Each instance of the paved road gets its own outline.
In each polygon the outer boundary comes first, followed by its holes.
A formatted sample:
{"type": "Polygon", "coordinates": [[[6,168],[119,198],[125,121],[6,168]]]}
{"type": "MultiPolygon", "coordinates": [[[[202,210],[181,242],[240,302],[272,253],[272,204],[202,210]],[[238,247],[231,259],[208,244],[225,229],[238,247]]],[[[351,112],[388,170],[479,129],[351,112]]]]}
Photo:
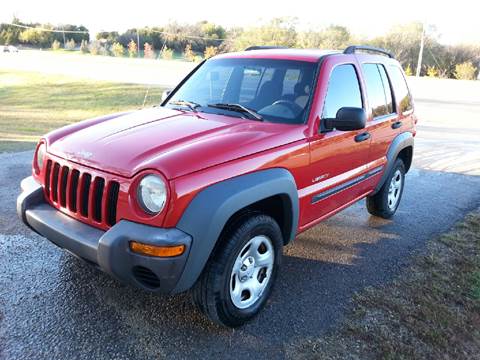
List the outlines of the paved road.
{"type": "MultiPolygon", "coordinates": [[[[448,229],[468,211],[477,207],[480,202],[480,127],[469,114],[479,114],[480,102],[469,103],[468,112],[456,119],[456,128],[447,122],[435,122],[429,116],[433,100],[420,100],[417,111],[427,119],[419,128],[414,167],[407,177],[407,184],[401,206],[393,222],[369,217],[362,201],[298,237],[294,244],[287,247],[283,269],[272,297],[265,309],[257,319],[243,328],[235,330],[222,329],[209,324],[194,308],[188,296],[160,297],[147,294],[119,284],[104,274],[63,252],[22,226],[16,218],[14,203],[20,179],[29,174],[32,153],[0,154],[0,197],[4,206],[0,209],[0,359],[33,358],[37,359],[92,358],[138,359],[169,356],[179,358],[236,358],[253,355],[257,358],[282,358],[297,343],[311,337],[316,337],[335,327],[347,308],[354,292],[367,286],[386,283],[406,265],[413,251],[422,249],[426,240],[448,229]]],[[[445,112],[464,104],[443,104],[445,112]]]]}

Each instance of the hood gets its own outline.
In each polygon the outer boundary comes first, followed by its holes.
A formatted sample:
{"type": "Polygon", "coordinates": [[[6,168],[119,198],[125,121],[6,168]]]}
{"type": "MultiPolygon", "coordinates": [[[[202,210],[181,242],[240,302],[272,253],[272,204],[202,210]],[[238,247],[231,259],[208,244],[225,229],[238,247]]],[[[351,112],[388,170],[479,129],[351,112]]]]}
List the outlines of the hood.
{"type": "Polygon", "coordinates": [[[77,163],[130,178],[143,169],[156,169],[162,172],[167,178],[171,179],[218,164],[299,140],[303,138],[304,127],[260,122],[213,114],[183,112],[159,107],[86,121],[73,127],[60,130],[57,135],[47,136],[48,152],[77,163]]]}

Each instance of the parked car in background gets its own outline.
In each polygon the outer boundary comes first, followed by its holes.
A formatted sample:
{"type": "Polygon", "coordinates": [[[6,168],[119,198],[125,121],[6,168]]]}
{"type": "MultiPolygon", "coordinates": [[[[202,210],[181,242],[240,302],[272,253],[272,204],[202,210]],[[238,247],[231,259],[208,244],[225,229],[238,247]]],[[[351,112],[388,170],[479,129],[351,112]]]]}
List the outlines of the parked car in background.
{"type": "Polygon", "coordinates": [[[14,47],[16,46],[8,45],[2,45],[4,46],[0,46],[0,52],[7,53],[18,53],[18,48],[14,47]]]}
{"type": "MultiPolygon", "coordinates": [[[[70,125],[45,135],[38,144],[33,161],[32,175],[22,181],[22,192],[17,201],[18,214],[26,225],[58,246],[96,266],[123,282],[151,292],[173,294],[191,289],[195,303],[214,322],[231,327],[242,325],[257,314],[270,296],[275,279],[280,270],[283,248],[299,234],[361,199],[366,199],[367,210],[376,217],[391,218],[398,208],[405,184],[405,176],[412,163],[416,118],[412,99],[400,64],[385,50],[351,45],[343,51],[255,48],[242,52],[218,55],[200,64],[154,108],[105,116],[70,125]]],[[[278,294],[294,298],[302,294],[278,294]]]]}

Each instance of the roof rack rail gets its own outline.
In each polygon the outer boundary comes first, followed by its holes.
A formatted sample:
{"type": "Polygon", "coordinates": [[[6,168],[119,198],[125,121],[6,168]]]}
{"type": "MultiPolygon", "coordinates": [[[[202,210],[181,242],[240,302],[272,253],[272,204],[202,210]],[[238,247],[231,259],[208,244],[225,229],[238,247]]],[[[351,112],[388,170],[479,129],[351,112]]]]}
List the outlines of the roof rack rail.
{"type": "Polygon", "coordinates": [[[353,46],[349,46],[342,52],[345,54],[355,54],[357,50],[361,50],[375,52],[381,53],[388,56],[390,58],[394,58],[393,54],[386,50],[379,48],[369,46],[355,45],[351,45],[353,46]]]}
{"type": "Polygon", "coordinates": [[[278,49],[287,49],[287,47],[283,46],[251,46],[247,48],[246,47],[245,51],[258,50],[278,49]]]}

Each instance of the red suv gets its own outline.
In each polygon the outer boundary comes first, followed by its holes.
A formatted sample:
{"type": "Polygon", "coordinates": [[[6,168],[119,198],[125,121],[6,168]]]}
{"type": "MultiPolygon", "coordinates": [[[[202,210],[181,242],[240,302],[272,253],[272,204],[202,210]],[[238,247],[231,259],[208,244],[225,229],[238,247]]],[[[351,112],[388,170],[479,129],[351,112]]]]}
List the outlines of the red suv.
{"type": "Polygon", "coordinates": [[[26,225],[58,246],[98,267],[121,281],[152,292],[173,294],[191,289],[195,303],[213,321],[228,326],[239,326],[259,312],[268,299],[281,262],[283,247],[293,241],[297,235],[364,197],[370,214],[390,219],[398,208],[404,186],[405,176],[412,162],[416,120],[411,96],[401,67],[391,54],[381,49],[351,45],[344,52],[256,47],[243,52],[219,55],[200,64],[172,91],[167,93],[161,105],[149,109],[114,114],[77,123],[52,132],[42,138],[35,152],[32,176],[22,180],[22,192],[17,201],[18,214],[26,225]]]}

